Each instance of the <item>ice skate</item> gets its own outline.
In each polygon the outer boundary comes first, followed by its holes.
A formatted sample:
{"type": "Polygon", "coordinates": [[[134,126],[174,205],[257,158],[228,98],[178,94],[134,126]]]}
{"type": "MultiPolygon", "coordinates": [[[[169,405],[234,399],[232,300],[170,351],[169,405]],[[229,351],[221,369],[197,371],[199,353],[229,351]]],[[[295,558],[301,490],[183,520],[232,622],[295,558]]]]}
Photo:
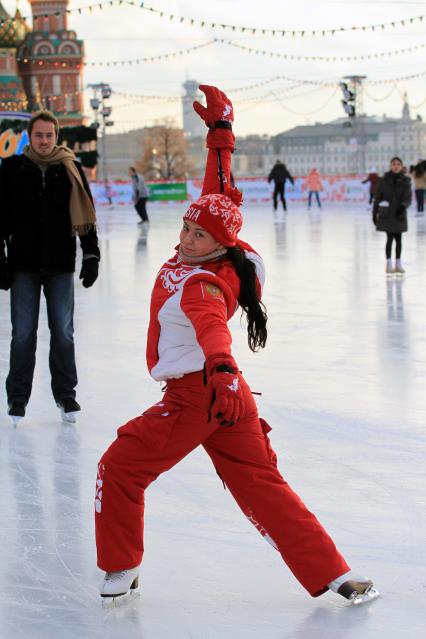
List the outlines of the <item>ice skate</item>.
{"type": "Polygon", "coordinates": [[[12,420],[14,425],[17,426],[20,421],[22,420],[25,415],[25,403],[21,402],[12,401],[8,406],[8,413],[12,420]]]}
{"type": "Polygon", "coordinates": [[[64,422],[71,423],[76,423],[78,413],[81,409],[80,405],[72,398],[65,398],[57,401],[57,405],[60,410],[62,419],[64,422]]]}
{"type": "Polygon", "coordinates": [[[395,267],[393,270],[394,274],[398,276],[403,276],[405,273],[405,271],[403,267],[402,266],[401,261],[397,259],[396,262],[395,267]]]}
{"type": "Polygon", "coordinates": [[[139,596],[139,566],[132,569],[114,572],[107,572],[100,586],[100,595],[102,599],[102,607],[114,607],[123,603],[134,597],[139,596]]]}
{"type": "Polygon", "coordinates": [[[367,579],[361,581],[351,580],[346,581],[341,585],[337,591],[337,593],[349,600],[352,604],[357,605],[371,601],[379,597],[380,595],[379,591],[375,588],[372,581],[367,579]]]}
{"type": "Polygon", "coordinates": [[[391,277],[394,273],[394,270],[392,266],[392,262],[389,258],[386,262],[385,272],[387,276],[387,277],[391,277]]]}

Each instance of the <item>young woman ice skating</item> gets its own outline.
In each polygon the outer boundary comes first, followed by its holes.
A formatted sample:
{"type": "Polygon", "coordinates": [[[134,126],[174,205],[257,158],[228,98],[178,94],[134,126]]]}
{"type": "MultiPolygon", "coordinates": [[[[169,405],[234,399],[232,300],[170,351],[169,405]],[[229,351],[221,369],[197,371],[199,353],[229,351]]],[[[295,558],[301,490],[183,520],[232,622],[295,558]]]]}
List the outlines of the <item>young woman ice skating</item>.
{"type": "Polygon", "coordinates": [[[398,157],[393,157],[390,163],[390,170],[379,180],[374,199],[372,214],[374,223],[378,231],[386,232],[387,240],[385,248],[386,258],[386,264],[385,271],[387,275],[403,275],[405,271],[402,266],[401,260],[402,244],[402,234],[408,230],[407,215],[407,208],[411,205],[412,193],[410,178],[403,174],[403,161],[398,157]],[[395,240],[395,267],[392,266],[392,245],[395,240]]]}
{"type": "Polygon", "coordinates": [[[109,605],[137,589],[143,552],[144,490],[163,472],[167,471],[199,445],[203,446],[217,471],[245,515],[275,548],[298,580],[313,597],[332,589],[356,604],[379,596],[370,580],[354,575],[323,527],[283,479],[277,468],[277,459],[268,439],[269,426],[258,414],[252,394],[232,355],[230,333],[226,324],[240,305],[247,315],[249,347],[254,351],[266,344],[266,315],[260,299],[264,276],[262,259],[250,246],[238,238],[243,220],[239,207],[242,195],[230,185],[231,154],[234,148],[232,104],[222,92],[212,86],[200,85],[207,98],[207,109],[195,102],[194,107],[209,127],[207,138],[208,156],[202,196],[185,212],[178,250],[159,270],[152,293],[147,348],[148,369],[155,380],[167,382],[166,392],[160,401],[118,430],[118,437],[99,461],[95,507],[98,566],[106,573],[100,588],[102,599],[109,605]]]}

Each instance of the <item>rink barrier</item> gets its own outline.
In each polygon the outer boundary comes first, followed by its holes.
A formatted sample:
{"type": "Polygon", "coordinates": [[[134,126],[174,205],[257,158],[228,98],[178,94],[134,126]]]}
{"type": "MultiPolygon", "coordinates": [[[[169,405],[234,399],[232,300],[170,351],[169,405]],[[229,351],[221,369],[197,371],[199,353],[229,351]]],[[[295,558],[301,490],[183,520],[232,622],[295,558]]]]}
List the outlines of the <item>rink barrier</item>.
{"type": "MultiPolygon", "coordinates": [[[[361,184],[366,175],[348,176],[334,176],[321,177],[323,188],[320,194],[321,200],[325,202],[368,202],[369,184],[361,184]]],[[[202,181],[196,179],[176,182],[163,180],[147,182],[147,186],[150,194],[149,200],[166,204],[196,200],[201,195],[202,181]]],[[[110,204],[126,206],[132,204],[132,185],[130,181],[117,181],[110,181],[107,186],[101,181],[92,182],[90,185],[96,205],[100,206],[110,204]]],[[[243,193],[244,202],[267,203],[272,200],[273,184],[268,184],[266,177],[262,178],[238,178],[235,183],[243,193]]],[[[294,177],[294,186],[287,182],[285,195],[288,202],[307,202],[306,177],[294,177]]]]}

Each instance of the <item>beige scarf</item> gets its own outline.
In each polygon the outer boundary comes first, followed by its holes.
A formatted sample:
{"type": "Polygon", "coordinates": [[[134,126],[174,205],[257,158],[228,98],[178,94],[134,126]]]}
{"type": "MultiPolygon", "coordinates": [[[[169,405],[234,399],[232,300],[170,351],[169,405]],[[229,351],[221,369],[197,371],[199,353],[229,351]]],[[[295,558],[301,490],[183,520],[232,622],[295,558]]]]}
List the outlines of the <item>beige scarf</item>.
{"type": "Polygon", "coordinates": [[[72,150],[65,146],[55,146],[51,153],[46,156],[40,156],[30,145],[26,145],[23,152],[25,156],[44,169],[51,165],[60,163],[64,164],[69,179],[72,187],[70,201],[70,211],[72,230],[73,235],[77,234],[80,236],[87,234],[90,230],[96,226],[96,216],[95,209],[89,196],[85,189],[81,176],[75,164],[76,158],[72,150]]]}

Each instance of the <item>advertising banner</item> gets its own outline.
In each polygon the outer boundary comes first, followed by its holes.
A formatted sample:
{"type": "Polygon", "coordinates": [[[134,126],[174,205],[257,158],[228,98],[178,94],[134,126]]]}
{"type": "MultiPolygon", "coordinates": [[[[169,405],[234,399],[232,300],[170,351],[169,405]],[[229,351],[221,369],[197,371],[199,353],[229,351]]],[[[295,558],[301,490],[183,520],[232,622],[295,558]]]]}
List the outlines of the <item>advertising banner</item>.
{"type": "Polygon", "coordinates": [[[26,132],[27,121],[31,118],[31,114],[23,112],[14,112],[0,111],[0,160],[4,158],[9,157],[15,154],[22,154],[23,149],[29,140],[27,130],[26,132]]]}
{"type": "Polygon", "coordinates": [[[148,183],[149,197],[149,201],[185,201],[188,199],[187,186],[187,182],[163,182],[159,183],[148,183]]]}
{"type": "MultiPolygon", "coordinates": [[[[349,177],[341,176],[327,176],[321,178],[323,188],[320,194],[323,202],[368,202],[369,184],[362,184],[363,175],[349,177]]],[[[153,202],[162,202],[193,201],[201,196],[202,180],[189,180],[185,182],[147,182],[150,195],[149,200],[153,202]]],[[[110,182],[106,187],[101,181],[90,183],[96,204],[115,204],[124,205],[132,203],[132,190],[130,182],[110,182]]],[[[244,202],[270,202],[273,194],[273,184],[268,184],[266,177],[264,179],[258,178],[240,178],[236,180],[238,188],[243,192],[244,202]]],[[[307,202],[308,192],[306,186],[306,177],[296,178],[294,184],[286,183],[286,199],[290,202],[307,202]]]]}

